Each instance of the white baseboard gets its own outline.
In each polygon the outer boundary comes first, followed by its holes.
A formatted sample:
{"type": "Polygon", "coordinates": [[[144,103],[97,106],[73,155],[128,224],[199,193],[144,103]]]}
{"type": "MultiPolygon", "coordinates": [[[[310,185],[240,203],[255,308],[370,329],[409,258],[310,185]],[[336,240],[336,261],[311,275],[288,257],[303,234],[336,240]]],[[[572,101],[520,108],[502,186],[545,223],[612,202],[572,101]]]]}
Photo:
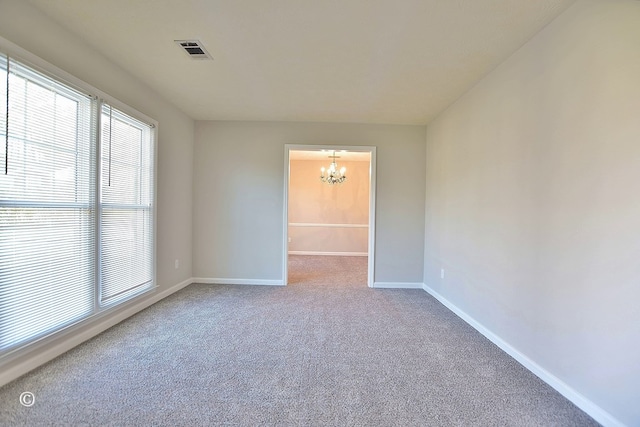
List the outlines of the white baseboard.
{"type": "Polygon", "coordinates": [[[131,316],[192,283],[192,279],[190,278],[167,289],[157,292],[142,300],[134,303],[118,311],[112,313],[108,312],[75,325],[48,340],[44,340],[18,353],[19,357],[16,361],[7,361],[8,368],[3,370],[0,374],[0,386],[4,385],[66,352],[131,316]]]}
{"type": "Polygon", "coordinates": [[[288,255],[304,255],[327,256],[364,256],[364,257],[368,256],[368,252],[333,252],[311,251],[288,251],[288,255]]]}
{"type": "Polygon", "coordinates": [[[373,288],[377,288],[400,289],[423,289],[423,283],[413,282],[373,282],[373,288]]]}
{"type": "Polygon", "coordinates": [[[279,286],[284,286],[283,281],[281,280],[250,279],[221,278],[193,278],[193,283],[210,284],[233,285],[256,285],[279,286]]]}
{"type": "Polygon", "coordinates": [[[425,284],[423,284],[422,288],[467,323],[537,376],[598,422],[604,426],[611,427],[625,427],[622,423],[606,411],[562,381],[505,341],[466,313],[437,292],[425,284]]]}

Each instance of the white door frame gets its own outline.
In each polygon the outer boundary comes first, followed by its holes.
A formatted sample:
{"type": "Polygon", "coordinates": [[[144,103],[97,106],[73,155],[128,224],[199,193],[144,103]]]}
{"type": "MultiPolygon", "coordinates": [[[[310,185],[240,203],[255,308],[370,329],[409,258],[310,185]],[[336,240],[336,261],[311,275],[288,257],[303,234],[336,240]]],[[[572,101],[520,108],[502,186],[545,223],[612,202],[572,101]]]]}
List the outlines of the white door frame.
{"type": "Polygon", "coordinates": [[[290,168],[290,151],[319,151],[323,150],[336,151],[342,150],[360,152],[370,152],[369,187],[369,221],[368,244],[368,264],[367,285],[372,288],[374,283],[375,237],[375,206],[376,184],[376,146],[352,146],[324,145],[307,145],[285,144],[284,157],[285,175],[284,184],[284,207],[283,230],[283,285],[288,285],[288,211],[290,168]]]}

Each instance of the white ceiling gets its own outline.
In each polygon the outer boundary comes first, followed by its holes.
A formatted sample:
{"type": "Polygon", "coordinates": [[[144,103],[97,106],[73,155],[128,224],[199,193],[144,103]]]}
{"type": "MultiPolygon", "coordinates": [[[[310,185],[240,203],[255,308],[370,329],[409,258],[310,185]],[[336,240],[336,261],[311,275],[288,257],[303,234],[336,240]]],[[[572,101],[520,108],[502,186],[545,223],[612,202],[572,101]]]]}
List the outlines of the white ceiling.
{"type": "Polygon", "coordinates": [[[141,79],[193,118],[199,120],[262,120],[413,124],[426,124],[571,4],[572,0],[193,0],[28,0],[111,60],[141,79]],[[213,57],[212,61],[191,60],[173,41],[177,39],[199,39],[213,57]]]}

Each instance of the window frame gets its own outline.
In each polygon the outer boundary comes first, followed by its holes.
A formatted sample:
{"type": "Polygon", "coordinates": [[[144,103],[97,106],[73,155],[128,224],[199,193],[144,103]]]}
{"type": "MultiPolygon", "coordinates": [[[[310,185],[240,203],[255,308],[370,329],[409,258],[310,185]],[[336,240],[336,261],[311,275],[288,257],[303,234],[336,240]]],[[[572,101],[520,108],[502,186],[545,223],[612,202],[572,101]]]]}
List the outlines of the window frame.
{"type": "Polygon", "coordinates": [[[0,349],[0,367],[16,362],[27,353],[52,343],[56,340],[75,334],[94,323],[117,313],[137,304],[143,299],[151,297],[158,292],[157,273],[157,175],[158,153],[158,121],[152,118],[73,75],[50,63],[0,36],[0,53],[28,67],[44,76],[85,94],[93,99],[94,114],[96,118],[90,129],[96,150],[94,169],[94,200],[90,201],[96,217],[93,224],[96,242],[93,249],[94,264],[94,300],[92,313],[72,323],[7,349],[0,349]],[[101,261],[100,222],[101,202],[100,198],[101,174],[102,169],[100,152],[102,142],[100,137],[102,104],[108,104],[125,114],[151,127],[151,169],[151,216],[152,224],[151,231],[152,257],[151,264],[152,284],[148,289],[109,304],[100,304],[101,261]]]}

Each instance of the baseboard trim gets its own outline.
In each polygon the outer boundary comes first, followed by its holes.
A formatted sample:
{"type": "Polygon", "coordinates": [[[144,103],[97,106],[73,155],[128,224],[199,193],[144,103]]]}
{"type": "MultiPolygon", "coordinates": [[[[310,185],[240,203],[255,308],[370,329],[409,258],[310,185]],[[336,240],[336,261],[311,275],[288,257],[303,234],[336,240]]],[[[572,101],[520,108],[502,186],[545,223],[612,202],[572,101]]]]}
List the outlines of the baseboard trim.
{"type": "Polygon", "coordinates": [[[326,256],[362,256],[364,257],[368,256],[368,252],[333,252],[311,251],[288,251],[288,255],[303,255],[326,256]]]}
{"type": "Polygon", "coordinates": [[[19,353],[19,359],[14,362],[8,360],[9,367],[0,374],[0,387],[6,384],[66,352],[126,319],[192,283],[192,277],[167,289],[153,294],[146,298],[116,312],[92,319],[87,319],[87,324],[79,323],[76,328],[88,328],[77,332],[72,328],[48,342],[36,344],[31,348],[19,353]],[[51,345],[48,349],[42,351],[42,347],[51,345]]]}
{"type": "Polygon", "coordinates": [[[374,282],[373,288],[386,289],[423,289],[423,284],[416,282],[374,282]]]}
{"type": "Polygon", "coordinates": [[[497,335],[427,285],[423,284],[422,288],[446,307],[517,361],[565,397],[598,422],[604,426],[611,427],[624,427],[624,424],[590,400],[578,392],[509,344],[497,335]]]}
{"type": "Polygon", "coordinates": [[[281,280],[250,279],[221,278],[193,278],[193,283],[209,284],[232,285],[255,285],[278,286],[284,286],[283,281],[281,280]]]}

